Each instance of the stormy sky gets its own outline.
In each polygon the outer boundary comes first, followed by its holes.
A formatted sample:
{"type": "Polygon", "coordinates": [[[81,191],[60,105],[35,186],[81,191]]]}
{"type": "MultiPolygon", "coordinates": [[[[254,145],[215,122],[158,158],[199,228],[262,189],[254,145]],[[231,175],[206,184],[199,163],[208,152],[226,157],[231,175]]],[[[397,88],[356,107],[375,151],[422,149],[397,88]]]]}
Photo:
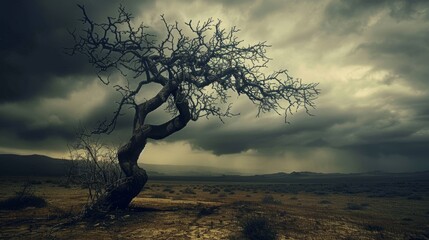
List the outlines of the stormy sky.
{"type": "MultiPolygon", "coordinates": [[[[190,123],[186,128],[167,139],[149,143],[140,158],[141,162],[167,164],[187,164],[222,167],[249,173],[304,171],[331,172],[358,172],[378,170],[394,172],[429,170],[429,1],[357,0],[342,1],[336,0],[307,1],[303,0],[171,1],[71,1],[41,0],[36,1],[10,0],[3,3],[0,13],[0,153],[39,154],[67,158],[67,144],[72,143],[80,126],[94,127],[97,122],[111,116],[119,96],[110,86],[105,86],[97,79],[95,71],[83,55],[65,55],[65,49],[74,45],[68,30],[81,29],[81,13],[75,4],[84,4],[90,16],[97,21],[105,21],[107,16],[114,16],[120,3],[133,15],[135,24],[142,22],[156,32],[162,30],[161,13],[170,21],[177,21],[185,28],[184,22],[202,20],[211,17],[222,20],[224,27],[237,26],[240,30],[239,36],[245,44],[266,41],[272,46],[266,54],[273,59],[270,65],[273,71],[284,67],[294,76],[308,83],[318,82],[322,93],[316,102],[317,108],[311,111],[312,117],[301,110],[288,119],[291,124],[285,124],[283,117],[276,114],[266,114],[256,118],[257,108],[245,99],[233,97],[233,110],[242,114],[221,123],[217,118],[190,123]]],[[[130,137],[132,115],[123,116],[114,134],[102,137],[111,144],[119,144],[130,137]]],[[[162,118],[162,113],[155,113],[153,121],[162,118]]]]}

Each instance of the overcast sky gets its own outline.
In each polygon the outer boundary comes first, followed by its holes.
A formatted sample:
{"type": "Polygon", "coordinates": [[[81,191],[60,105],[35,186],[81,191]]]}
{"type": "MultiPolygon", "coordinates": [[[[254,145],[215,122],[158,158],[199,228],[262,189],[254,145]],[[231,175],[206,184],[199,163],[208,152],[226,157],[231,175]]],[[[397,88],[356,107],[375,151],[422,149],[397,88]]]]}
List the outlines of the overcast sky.
{"type": "MultiPolygon", "coordinates": [[[[405,171],[429,170],[429,1],[355,0],[342,1],[334,0],[308,1],[267,0],[205,1],[69,1],[43,0],[33,1],[9,0],[4,3],[0,11],[0,153],[39,154],[67,158],[67,144],[73,142],[78,125],[94,127],[96,122],[112,115],[118,95],[108,86],[104,86],[96,79],[95,71],[83,56],[67,56],[63,50],[74,43],[66,29],[79,29],[81,14],[75,3],[85,4],[89,15],[99,22],[115,14],[120,3],[134,15],[136,25],[142,21],[156,32],[161,30],[160,14],[164,14],[167,20],[182,23],[192,20],[205,20],[210,17],[221,19],[225,27],[237,26],[241,31],[238,36],[247,43],[266,41],[272,46],[266,54],[273,59],[270,67],[274,70],[285,67],[294,76],[308,83],[318,82],[322,93],[316,102],[317,107],[310,116],[301,111],[289,118],[290,124],[285,124],[282,116],[267,114],[256,119],[257,108],[244,99],[237,99],[233,109],[241,114],[222,123],[215,119],[201,119],[197,122],[191,122],[186,128],[167,139],[149,143],[139,160],[148,163],[201,165],[222,167],[245,172],[314,171],[320,172],[405,171]]],[[[110,143],[119,144],[131,136],[131,116],[124,116],[114,134],[103,138],[110,143]]]]}

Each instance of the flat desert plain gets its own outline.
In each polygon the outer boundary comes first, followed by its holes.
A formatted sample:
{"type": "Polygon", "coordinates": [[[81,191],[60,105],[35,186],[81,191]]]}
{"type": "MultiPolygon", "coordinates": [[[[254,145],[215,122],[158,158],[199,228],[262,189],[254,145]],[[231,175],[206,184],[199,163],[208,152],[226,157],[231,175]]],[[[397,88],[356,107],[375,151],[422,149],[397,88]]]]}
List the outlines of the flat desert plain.
{"type": "Polygon", "coordinates": [[[64,178],[39,178],[11,177],[1,179],[0,188],[0,200],[4,200],[13,196],[22,189],[24,184],[31,185],[32,193],[47,200],[46,207],[28,207],[21,209],[0,209],[0,239],[7,239],[411,239],[429,239],[429,185],[427,179],[397,178],[366,181],[362,180],[321,182],[285,183],[229,182],[200,181],[183,179],[175,180],[150,180],[138,197],[134,199],[129,209],[84,219],[76,219],[87,202],[87,190],[83,187],[64,183],[64,178]]]}

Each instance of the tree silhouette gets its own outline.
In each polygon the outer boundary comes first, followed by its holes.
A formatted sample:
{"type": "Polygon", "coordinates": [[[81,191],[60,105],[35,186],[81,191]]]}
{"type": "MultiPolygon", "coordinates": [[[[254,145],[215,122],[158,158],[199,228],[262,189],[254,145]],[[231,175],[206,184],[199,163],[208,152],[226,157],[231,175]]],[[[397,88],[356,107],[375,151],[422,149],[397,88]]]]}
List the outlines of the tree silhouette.
{"type": "Polygon", "coordinates": [[[99,78],[106,85],[110,84],[109,78],[101,76],[116,70],[126,78],[126,84],[113,86],[122,96],[111,119],[100,124],[94,133],[111,133],[115,128],[118,119],[126,106],[132,107],[135,111],[132,135],[128,142],[118,150],[118,161],[127,179],[104,195],[94,207],[107,210],[127,207],[133,198],[141,191],[147,180],[147,173],[137,165],[137,161],[148,139],[163,139],[185,127],[190,120],[195,121],[202,117],[214,116],[219,118],[235,116],[231,111],[230,93],[244,95],[258,107],[258,114],[273,111],[286,116],[301,107],[307,111],[313,107],[319,92],[315,83],[305,84],[289,75],[287,70],[281,70],[266,74],[267,65],[271,59],[266,56],[266,49],[270,46],[263,42],[246,46],[235,36],[239,30],[235,27],[228,29],[222,28],[220,19],[216,21],[210,18],[204,22],[187,22],[182,29],[178,22],[171,24],[162,16],[163,34],[155,36],[148,27],[143,25],[134,26],[132,16],[120,6],[117,17],[108,17],[105,23],[96,23],[88,15],[84,6],[79,6],[83,14],[83,29],[80,33],[72,32],[75,44],[71,52],[84,54],[98,71],[99,78]],[[159,125],[152,125],[145,122],[147,115],[163,105],[167,104],[166,111],[172,114],[171,120],[159,125]],[[159,85],[160,89],[154,97],[138,102],[138,97],[148,85],[159,85]]]}

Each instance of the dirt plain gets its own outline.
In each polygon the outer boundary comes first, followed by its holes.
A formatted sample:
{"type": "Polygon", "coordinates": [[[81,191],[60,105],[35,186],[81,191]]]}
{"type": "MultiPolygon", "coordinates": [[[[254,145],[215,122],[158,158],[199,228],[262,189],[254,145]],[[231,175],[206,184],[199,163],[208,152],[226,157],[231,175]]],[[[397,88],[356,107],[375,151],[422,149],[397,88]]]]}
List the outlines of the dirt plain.
{"type": "Polygon", "coordinates": [[[243,232],[243,225],[248,219],[260,217],[267,220],[271,229],[277,233],[277,239],[429,239],[429,187],[427,181],[416,181],[406,180],[361,183],[305,183],[301,184],[230,182],[168,181],[150,180],[143,191],[132,203],[130,209],[109,214],[103,218],[75,219],[87,202],[87,190],[79,186],[64,184],[64,179],[56,178],[15,178],[1,178],[0,187],[0,200],[4,200],[19,191],[23,184],[30,182],[35,195],[40,196],[47,200],[47,206],[42,208],[26,208],[19,210],[0,210],[0,239],[248,239],[243,232]]]}

